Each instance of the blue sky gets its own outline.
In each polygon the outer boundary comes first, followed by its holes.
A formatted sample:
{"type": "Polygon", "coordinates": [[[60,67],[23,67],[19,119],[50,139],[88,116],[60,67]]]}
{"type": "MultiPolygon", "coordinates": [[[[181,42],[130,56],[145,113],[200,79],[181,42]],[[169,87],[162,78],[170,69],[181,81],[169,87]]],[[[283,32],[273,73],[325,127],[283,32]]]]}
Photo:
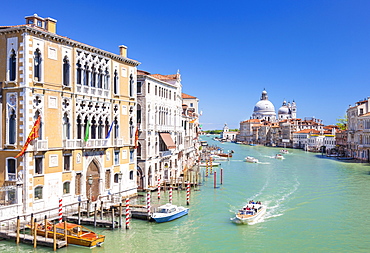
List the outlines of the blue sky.
{"type": "Polygon", "coordinates": [[[36,13],[42,17],[51,17],[57,20],[57,34],[118,54],[118,45],[126,45],[128,49],[128,57],[143,63],[137,68],[153,73],[166,74],[175,74],[179,68],[182,75],[183,92],[198,97],[203,114],[200,120],[204,129],[220,129],[225,122],[232,128],[239,128],[239,122],[249,118],[265,87],[277,111],[284,99],[288,101],[296,100],[297,108],[297,116],[301,118],[313,116],[322,120],[325,125],[336,123],[337,118],[343,117],[348,106],[369,96],[370,68],[370,1],[317,0],[243,1],[185,1],[84,1],[41,1],[33,2],[20,0],[2,2],[0,25],[15,25],[24,24],[24,17],[36,13]]]}

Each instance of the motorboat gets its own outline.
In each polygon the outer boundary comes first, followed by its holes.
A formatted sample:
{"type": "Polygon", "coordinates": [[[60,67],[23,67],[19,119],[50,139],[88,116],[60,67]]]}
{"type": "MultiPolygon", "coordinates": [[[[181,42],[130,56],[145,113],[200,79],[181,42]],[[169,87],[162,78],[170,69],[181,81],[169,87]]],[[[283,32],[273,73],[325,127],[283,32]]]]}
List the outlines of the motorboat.
{"type": "Polygon", "coordinates": [[[232,153],[222,153],[218,154],[218,156],[223,157],[232,157],[232,153]]]}
{"type": "Polygon", "coordinates": [[[238,224],[249,224],[253,223],[261,218],[266,212],[266,206],[261,204],[261,202],[256,202],[250,201],[249,204],[245,205],[242,209],[238,210],[238,211],[235,217],[230,219],[235,223],[238,224]]]}
{"type": "Polygon", "coordinates": [[[257,163],[260,161],[258,159],[250,156],[246,156],[248,157],[245,157],[245,161],[251,163],[257,163]]]}
{"type": "Polygon", "coordinates": [[[289,151],[285,149],[283,149],[279,151],[281,152],[279,153],[284,154],[289,154],[289,151]]]}
{"type": "Polygon", "coordinates": [[[284,159],[283,155],[279,154],[276,154],[275,159],[284,159]]]}
{"type": "Polygon", "coordinates": [[[166,204],[159,207],[158,208],[156,212],[152,213],[151,217],[155,222],[159,223],[171,221],[173,220],[181,217],[188,214],[190,208],[186,208],[181,206],[174,205],[169,203],[166,204]]]}
{"type": "MultiPolygon", "coordinates": [[[[56,235],[57,239],[64,239],[66,233],[67,235],[67,243],[82,246],[93,248],[93,247],[100,246],[104,243],[105,239],[105,235],[100,235],[85,227],[84,226],[71,223],[66,223],[66,232],[65,231],[65,227],[64,223],[56,223],[56,235]]],[[[52,223],[48,221],[45,227],[44,223],[36,224],[36,230],[38,235],[50,238],[53,238],[54,234],[54,227],[52,223]]],[[[26,227],[30,227],[29,225],[26,227]]]]}
{"type": "Polygon", "coordinates": [[[226,161],[229,159],[226,157],[224,157],[216,155],[212,155],[209,157],[211,157],[213,161],[226,161]]]}

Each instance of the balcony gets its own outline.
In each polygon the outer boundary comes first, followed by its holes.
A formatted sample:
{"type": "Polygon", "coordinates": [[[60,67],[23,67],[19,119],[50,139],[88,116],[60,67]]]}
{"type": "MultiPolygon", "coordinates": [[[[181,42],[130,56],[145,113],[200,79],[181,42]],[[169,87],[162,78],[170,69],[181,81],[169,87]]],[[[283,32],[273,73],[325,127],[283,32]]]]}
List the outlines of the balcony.
{"type": "Polygon", "coordinates": [[[36,140],[36,142],[34,144],[34,151],[43,151],[48,149],[48,141],[47,139],[45,140],[36,140]]]}

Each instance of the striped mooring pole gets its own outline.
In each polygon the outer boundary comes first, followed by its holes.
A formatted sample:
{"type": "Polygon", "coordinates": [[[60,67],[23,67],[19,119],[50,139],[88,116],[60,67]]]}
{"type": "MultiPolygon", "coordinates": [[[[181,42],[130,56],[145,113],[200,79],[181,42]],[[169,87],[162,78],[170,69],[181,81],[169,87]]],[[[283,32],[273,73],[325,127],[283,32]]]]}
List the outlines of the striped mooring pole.
{"type": "Polygon", "coordinates": [[[190,203],[189,198],[190,200],[190,183],[188,180],[187,185],[187,195],[186,200],[188,206],[190,203]]]}
{"type": "Polygon", "coordinates": [[[149,191],[147,193],[147,209],[148,219],[150,219],[150,214],[151,204],[150,203],[151,199],[151,195],[149,191]]]}
{"type": "Polygon", "coordinates": [[[160,178],[158,178],[158,199],[160,199],[160,178]]]}
{"type": "Polygon", "coordinates": [[[130,215],[129,202],[129,198],[126,198],[126,229],[129,229],[130,227],[130,215]]]}
{"type": "Polygon", "coordinates": [[[172,186],[170,186],[169,195],[169,201],[172,205],[172,190],[173,192],[172,186]]]}
{"type": "Polygon", "coordinates": [[[62,215],[63,217],[62,208],[62,198],[60,198],[59,201],[59,223],[62,223],[62,215]]]}

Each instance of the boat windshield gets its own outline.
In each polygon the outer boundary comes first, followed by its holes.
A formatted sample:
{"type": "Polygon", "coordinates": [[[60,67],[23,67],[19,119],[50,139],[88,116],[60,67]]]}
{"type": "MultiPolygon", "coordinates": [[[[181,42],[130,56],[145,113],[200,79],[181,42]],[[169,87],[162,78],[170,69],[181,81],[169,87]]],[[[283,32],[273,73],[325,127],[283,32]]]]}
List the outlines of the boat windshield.
{"type": "Polygon", "coordinates": [[[159,213],[167,213],[168,211],[168,209],[162,208],[163,209],[159,209],[159,213]]]}

